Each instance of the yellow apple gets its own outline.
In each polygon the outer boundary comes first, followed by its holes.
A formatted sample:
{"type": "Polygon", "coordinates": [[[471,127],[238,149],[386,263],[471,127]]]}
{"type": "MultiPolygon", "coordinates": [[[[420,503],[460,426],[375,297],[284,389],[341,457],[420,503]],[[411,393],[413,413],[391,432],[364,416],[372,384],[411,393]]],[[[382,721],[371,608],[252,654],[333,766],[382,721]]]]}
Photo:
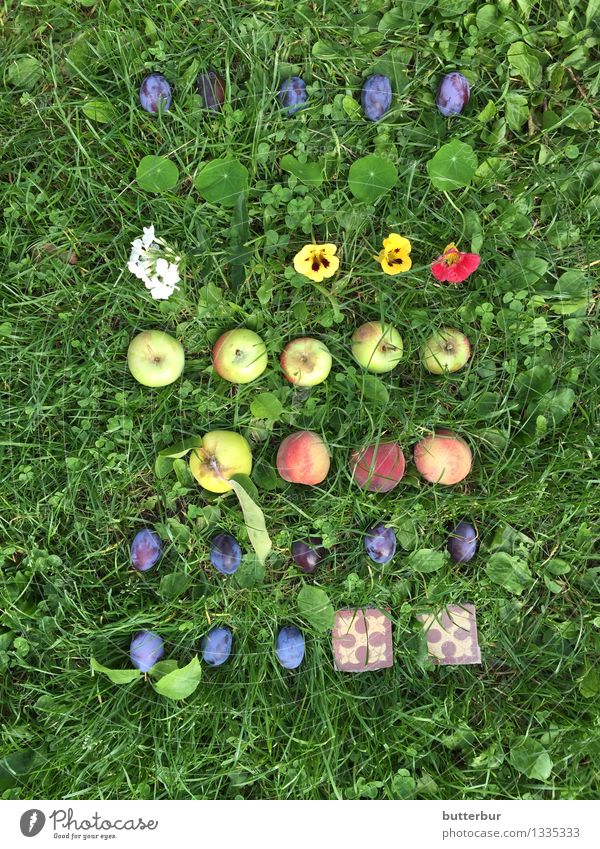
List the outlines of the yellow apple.
{"type": "Polygon", "coordinates": [[[249,444],[243,436],[237,433],[229,431],[212,431],[203,436],[201,448],[194,449],[191,454],[189,463],[192,474],[199,484],[208,491],[216,493],[223,493],[232,489],[228,479],[237,474],[250,474],[252,467],[252,457],[249,444]]]}

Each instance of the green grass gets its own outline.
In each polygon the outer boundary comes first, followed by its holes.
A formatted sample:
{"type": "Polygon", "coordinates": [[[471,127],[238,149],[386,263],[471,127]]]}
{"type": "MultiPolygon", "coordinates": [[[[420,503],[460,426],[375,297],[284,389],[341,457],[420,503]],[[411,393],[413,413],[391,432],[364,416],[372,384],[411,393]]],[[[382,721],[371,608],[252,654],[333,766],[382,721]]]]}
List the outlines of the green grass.
{"type": "Polygon", "coordinates": [[[0,663],[3,667],[0,782],[5,798],[592,798],[597,792],[600,764],[599,725],[600,571],[592,559],[597,497],[598,351],[597,304],[587,292],[598,266],[600,192],[597,135],[572,73],[592,105],[598,96],[598,63],[583,3],[499,3],[495,17],[469,2],[406,4],[388,33],[378,33],[381,3],[217,2],[213,4],[40,2],[0,4],[4,54],[1,270],[0,663]],[[220,427],[239,430],[252,440],[260,499],[275,548],[263,582],[245,589],[215,574],[208,561],[209,540],[217,529],[230,530],[249,549],[242,517],[233,498],[211,498],[195,486],[154,476],[155,453],[179,439],[220,427]],[[333,671],[329,636],[313,632],[300,616],[295,601],[303,580],[289,559],[290,542],[311,532],[323,535],[334,554],[313,579],[337,606],[373,604],[392,608],[395,648],[394,669],[355,677],[333,671]],[[448,489],[422,484],[411,464],[402,485],[385,497],[361,492],[350,479],[349,451],[385,433],[398,437],[408,458],[413,443],[436,424],[455,427],[474,448],[475,468],[465,483],[448,489]],[[171,657],[187,663],[214,621],[234,629],[235,657],[219,670],[208,670],[194,695],[179,704],[162,699],[146,680],[120,688],[90,673],[90,656],[109,666],[126,666],[130,635],[142,627],[160,631],[171,657]],[[227,154],[238,157],[251,172],[249,211],[252,253],[240,291],[230,289],[231,212],[202,202],[192,182],[201,161],[227,154]],[[428,663],[415,613],[462,600],[476,605],[484,665],[436,669],[428,663]],[[150,223],[186,258],[183,291],[159,305],[126,270],[130,242],[150,223]],[[124,358],[130,338],[145,327],[161,327],[183,341],[188,360],[182,381],[158,391],[136,385],[124,358]],[[356,324],[382,317],[399,327],[407,349],[401,366],[382,379],[390,399],[379,403],[349,354],[349,338],[356,324]],[[241,387],[227,385],[210,371],[210,347],[221,331],[238,324],[255,328],[268,344],[271,366],[257,382],[241,387]],[[293,429],[321,431],[332,448],[332,471],[322,486],[308,490],[282,484],[272,472],[277,444],[293,429]],[[275,366],[283,342],[299,334],[323,337],[334,355],[334,371],[326,383],[305,394],[285,385],[275,366]],[[443,549],[448,524],[465,516],[476,520],[483,542],[472,563],[418,575],[408,563],[411,548],[443,549]],[[423,373],[417,353],[426,335],[441,324],[464,328],[475,349],[469,368],[437,379],[423,373]],[[480,163],[493,158],[469,188],[444,195],[431,186],[425,164],[452,137],[471,143],[480,163]],[[357,157],[375,151],[394,159],[401,179],[372,209],[355,205],[347,187],[347,169],[357,157]],[[379,125],[348,116],[341,103],[374,67],[394,72],[395,108],[379,125]],[[491,579],[487,569],[493,537],[509,526],[529,538],[510,555],[527,560],[533,579],[518,596],[491,579]],[[290,271],[293,254],[312,237],[338,244],[343,267],[327,288],[334,301],[290,271]],[[427,266],[452,240],[481,249],[482,268],[462,287],[436,285],[427,266]],[[464,117],[443,120],[433,105],[438,78],[452,68],[472,74],[474,96],[464,117]],[[155,197],[136,186],[134,169],[145,154],[168,154],[182,172],[175,192],[155,197]],[[143,576],[129,571],[128,545],[136,529],[155,524],[169,542],[160,566],[143,576]],[[160,120],[137,107],[138,85],[147,70],[160,70],[175,84],[174,108],[160,120]],[[362,549],[363,530],[380,519],[403,531],[399,553],[385,568],[369,564],[362,549]],[[371,257],[392,229],[412,239],[413,270],[399,278],[384,277],[371,257]],[[298,672],[286,673],[274,662],[273,643],[279,625],[290,620],[306,630],[307,655],[298,672]],[[310,192],[278,168],[284,153],[327,158],[328,180],[310,192]],[[223,72],[229,88],[223,115],[204,115],[193,85],[198,72],[212,67],[223,72]],[[293,71],[311,86],[310,108],[287,120],[274,101],[280,82],[293,71]],[[537,53],[542,79],[531,88],[507,62],[508,45],[524,36],[537,53]],[[514,753],[522,735],[541,746],[553,763],[548,779],[530,778],[514,753]],[[560,316],[554,288],[561,274],[576,268],[585,305],[560,316]],[[9,82],[12,59],[37,57],[42,75],[29,91],[9,82]],[[280,421],[253,420],[250,403],[262,390],[276,393],[284,407],[280,421]],[[560,400],[542,386],[542,409],[522,387],[534,366],[547,366],[560,400]],[[521,94],[530,112],[519,132],[505,125],[506,92],[521,94]],[[86,99],[110,98],[115,118],[106,124],[90,122],[80,109],[86,99]],[[161,577],[175,571],[191,576],[191,587],[174,600],[160,590],[161,577]],[[498,114],[486,122],[477,117],[490,100],[498,114]],[[540,275],[531,272],[531,255],[545,261],[540,275]]]}

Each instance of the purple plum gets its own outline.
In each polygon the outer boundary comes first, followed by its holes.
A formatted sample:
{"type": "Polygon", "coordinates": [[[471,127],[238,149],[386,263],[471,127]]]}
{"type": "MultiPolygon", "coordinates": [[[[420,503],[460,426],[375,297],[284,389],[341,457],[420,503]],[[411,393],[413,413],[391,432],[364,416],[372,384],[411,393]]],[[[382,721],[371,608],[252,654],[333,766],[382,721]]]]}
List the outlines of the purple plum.
{"type": "Polygon", "coordinates": [[[308,573],[314,572],[321,561],[327,554],[327,550],[322,545],[322,539],[318,537],[309,537],[307,540],[297,541],[292,544],[292,558],[296,564],[303,572],[308,573]]]}
{"type": "Polygon", "coordinates": [[[164,653],[164,643],[161,637],[155,633],[150,631],[140,631],[132,639],[130,647],[130,656],[132,664],[137,668],[143,672],[147,672],[160,660],[164,653]]]}
{"type": "Polygon", "coordinates": [[[295,669],[300,665],[303,659],[305,650],[305,643],[303,634],[293,625],[288,625],[281,628],[277,636],[276,643],[276,655],[279,662],[285,669],[295,669]]]}
{"type": "Polygon", "coordinates": [[[389,110],[392,100],[392,92],[390,80],[385,76],[378,73],[367,78],[363,86],[361,93],[361,102],[364,114],[367,119],[371,121],[376,121],[382,118],[385,113],[389,110]]]}
{"type": "Polygon", "coordinates": [[[396,548],[396,537],[393,529],[381,523],[371,528],[365,535],[364,544],[368,555],[374,562],[382,564],[389,562],[395,554],[396,548]]]}
{"type": "Polygon", "coordinates": [[[204,107],[213,111],[220,111],[225,98],[225,83],[221,76],[211,69],[207,72],[199,75],[197,81],[198,94],[202,97],[204,107]]]}
{"type": "Polygon", "coordinates": [[[477,548],[477,531],[473,525],[465,521],[460,521],[451,532],[447,542],[447,549],[453,561],[459,563],[465,563],[471,560],[475,555],[477,548]]]}
{"type": "Polygon", "coordinates": [[[226,662],[230,656],[232,644],[232,633],[229,628],[222,626],[218,626],[211,629],[201,640],[201,649],[204,661],[211,666],[219,666],[226,662]]]}
{"type": "Polygon", "coordinates": [[[441,82],[437,91],[436,102],[438,109],[443,116],[447,117],[461,113],[469,102],[470,94],[470,86],[468,81],[460,72],[452,72],[444,77],[441,82]]]}
{"type": "Polygon", "coordinates": [[[242,555],[241,549],[236,539],[232,536],[228,534],[218,534],[211,542],[210,558],[213,565],[217,570],[223,574],[228,575],[234,574],[240,566],[242,555]]]}
{"type": "Polygon", "coordinates": [[[130,554],[131,563],[134,568],[140,571],[146,571],[152,568],[160,558],[162,553],[162,542],[158,534],[153,529],[145,528],[136,533],[131,545],[130,554]]]}
{"type": "Polygon", "coordinates": [[[293,76],[283,82],[279,92],[279,100],[281,105],[288,115],[292,115],[303,108],[308,98],[305,82],[299,77],[293,76]]]}
{"type": "Polygon", "coordinates": [[[171,104],[172,96],[171,86],[165,77],[159,73],[152,73],[144,78],[141,85],[139,95],[139,100],[143,109],[150,113],[158,113],[160,105],[163,111],[168,111],[171,104]]]}

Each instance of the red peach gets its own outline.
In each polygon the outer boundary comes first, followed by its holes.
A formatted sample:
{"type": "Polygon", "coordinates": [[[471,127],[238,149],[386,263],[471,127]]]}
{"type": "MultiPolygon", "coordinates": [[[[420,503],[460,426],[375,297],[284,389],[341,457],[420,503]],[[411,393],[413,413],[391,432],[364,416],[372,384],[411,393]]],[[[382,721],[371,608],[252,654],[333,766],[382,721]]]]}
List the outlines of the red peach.
{"type": "Polygon", "coordinates": [[[400,445],[392,441],[371,444],[365,448],[353,452],[350,459],[350,465],[355,480],[361,488],[374,492],[389,492],[398,484],[404,475],[405,467],[405,459],[400,445]]]}
{"type": "Polygon", "coordinates": [[[472,452],[465,440],[450,430],[443,428],[439,428],[430,436],[426,437],[416,444],[414,451],[414,458],[417,469],[422,476],[430,482],[451,485],[463,480],[470,472],[472,464],[472,452]]]}
{"type": "Polygon", "coordinates": [[[316,485],[324,482],[330,467],[330,457],[328,447],[318,434],[310,431],[300,431],[285,438],[279,447],[276,460],[278,472],[284,480],[294,483],[301,483],[307,485],[316,485]]]}

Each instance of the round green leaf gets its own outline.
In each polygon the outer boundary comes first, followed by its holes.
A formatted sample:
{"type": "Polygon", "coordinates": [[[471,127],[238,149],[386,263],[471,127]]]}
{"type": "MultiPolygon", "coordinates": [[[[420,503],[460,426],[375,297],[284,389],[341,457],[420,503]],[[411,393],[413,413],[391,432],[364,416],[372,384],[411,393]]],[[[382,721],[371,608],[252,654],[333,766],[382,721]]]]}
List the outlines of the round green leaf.
{"type": "Polygon", "coordinates": [[[334,610],[328,595],[323,589],[314,586],[306,585],[301,589],[297,600],[299,611],[306,621],[316,630],[322,632],[329,630],[333,626],[334,616],[334,610]]]}
{"type": "Polygon", "coordinates": [[[247,190],[249,174],[247,168],[235,158],[222,158],[213,160],[203,164],[200,171],[195,179],[194,184],[198,191],[207,201],[227,207],[234,207],[238,200],[239,195],[247,190]]]}
{"type": "Polygon", "coordinates": [[[349,170],[348,180],[349,188],[356,199],[370,204],[389,191],[396,185],[398,178],[397,169],[393,163],[376,155],[368,155],[354,162],[349,170]]]}
{"type": "Polygon", "coordinates": [[[178,182],[179,174],[177,166],[166,157],[149,155],[144,157],[140,162],[137,168],[136,177],[138,183],[142,189],[156,193],[160,193],[168,191],[174,188],[178,182]]]}
{"type": "Polygon", "coordinates": [[[14,87],[32,90],[42,75],[42,68],[40,62],[35,57],[24,57],[14,61],[10,65],[8,71],[8,80],[14,87]]]}
{"type": "Polygon", "coordinates": [[[451,142],[442,146],[427,164],[427,170],[432,183],[439,190],[446,191],[468,186],[473,178],[478,165],[476,156],[470,145],[453,139],[451,142]]]}
{"type": "Polygon", "coordinates": [[[444,565],[447,556],[443,552],[432,549],[419,549],[412,552],[408,559],[408,564],[411,569],[423,573],[428,573],[436,571],[444,565]]]}
{"type": "Polygon", "coordinates": [[[83,104],[82,109],[87,118],[98,123],[110,123],[116,118],[116,111],[110,102],[106,100],[89,100],[83,104]]]}

